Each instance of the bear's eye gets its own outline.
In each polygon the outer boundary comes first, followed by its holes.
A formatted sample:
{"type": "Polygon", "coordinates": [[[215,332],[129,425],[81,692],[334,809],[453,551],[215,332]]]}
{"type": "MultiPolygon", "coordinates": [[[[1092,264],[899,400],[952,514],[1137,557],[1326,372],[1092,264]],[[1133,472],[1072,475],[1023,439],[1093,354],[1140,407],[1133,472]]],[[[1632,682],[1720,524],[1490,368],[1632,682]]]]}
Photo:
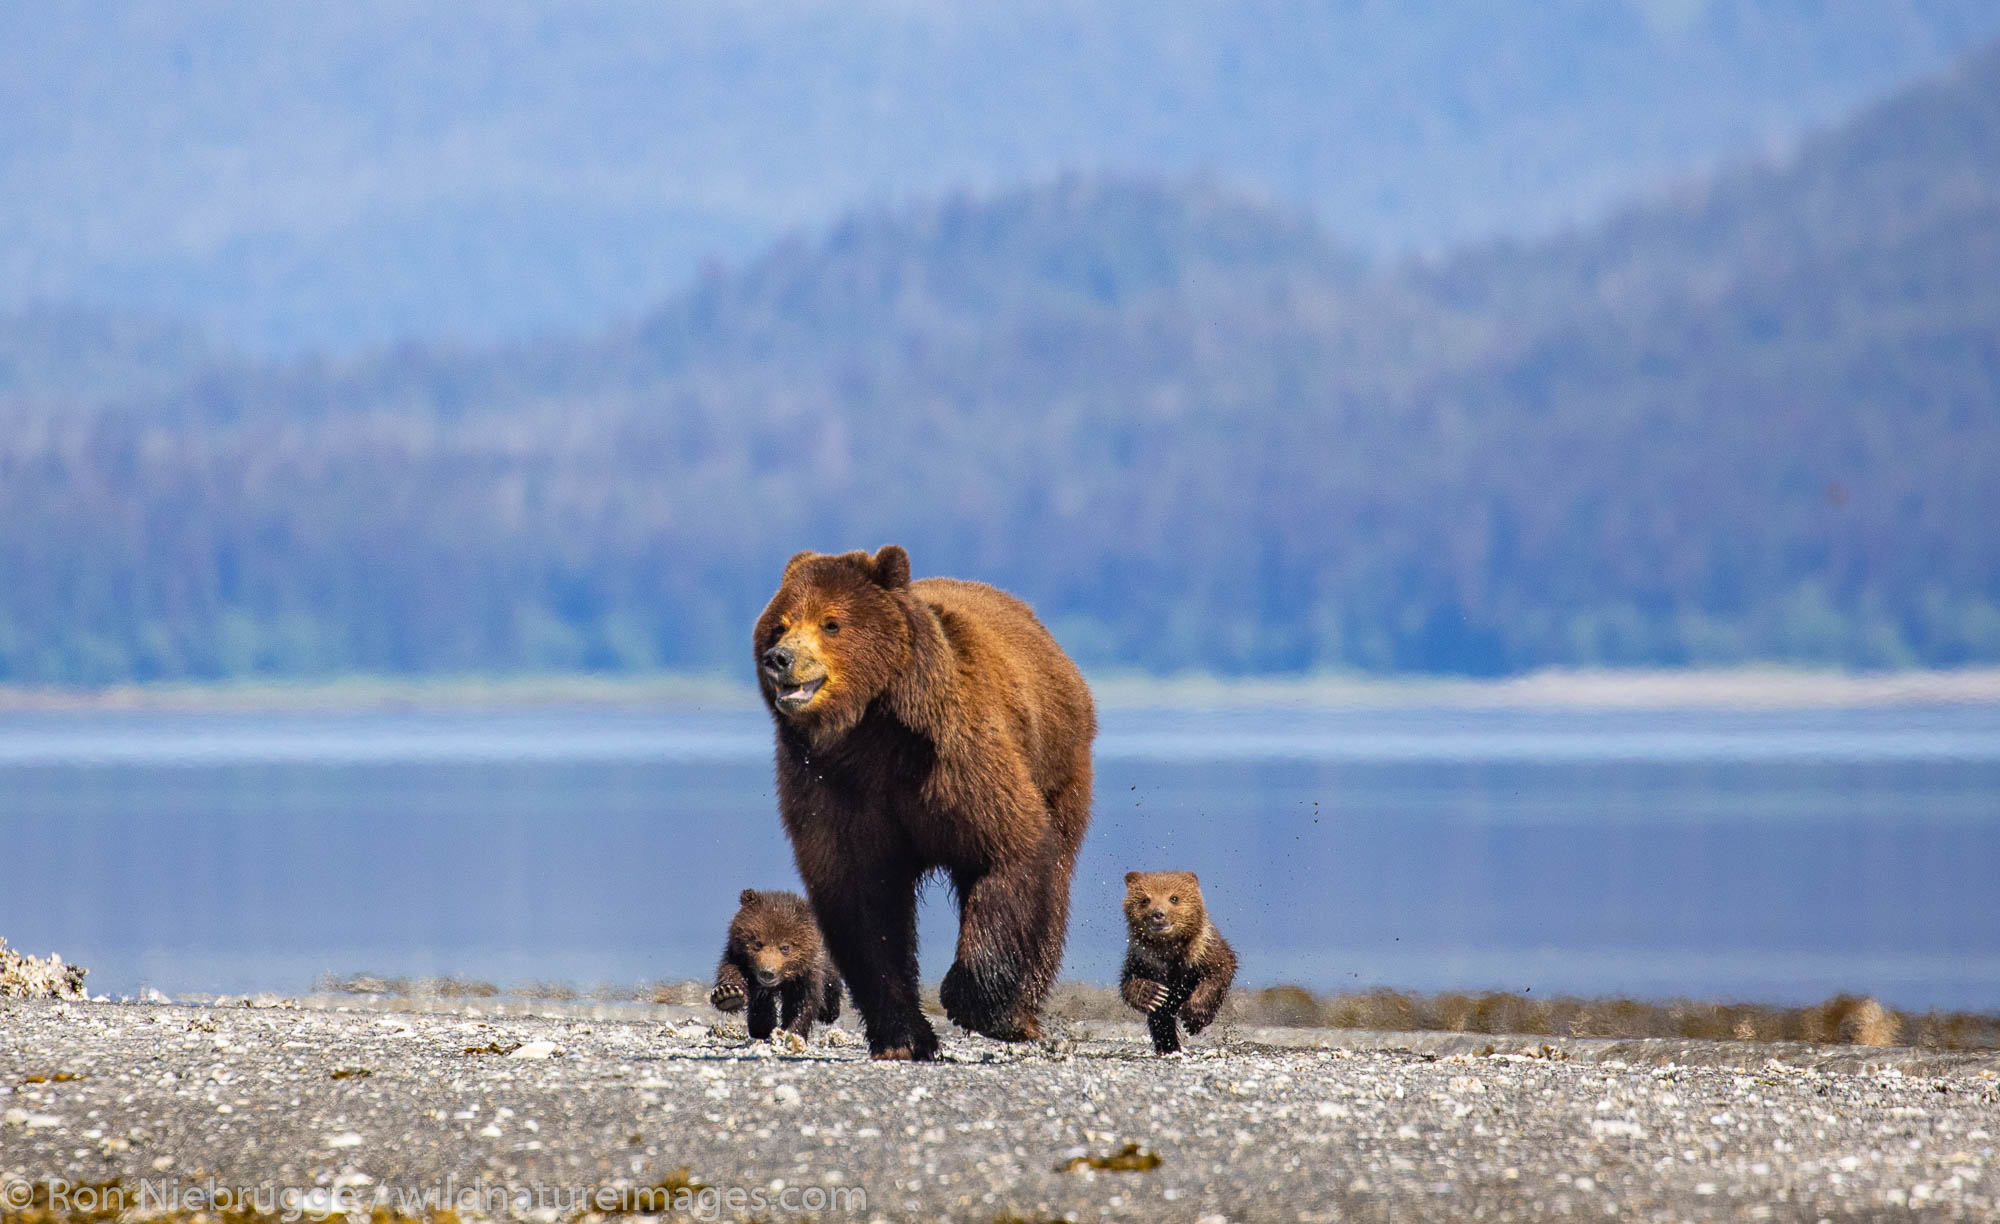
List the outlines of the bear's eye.
{"type": "Polygon", "coordinates": [[[1168,901],[1170,905],[1176,905],[1180,903],[1180,899],[1178,895],[1170,895],[1168,901]]]}
{"type": "Polygon", "coordinates": [[[753,939],[751,942],[751,946],[752,950],[762,950],[764,944],[761,939],[753,939]]]}
{"type": "Polygon", "coordinates": [[[779,950],[782,955],[790,955],[791,951],[791,947],[788,945],[781,945],[779,950]]]}
{"type": "Polygon", "coordinates": [[[834,619],[828,619],[823,622],[822,628],[823,632],[830,634],[837,634],[840,629],[840,624],[838,620],[834,619]]]}

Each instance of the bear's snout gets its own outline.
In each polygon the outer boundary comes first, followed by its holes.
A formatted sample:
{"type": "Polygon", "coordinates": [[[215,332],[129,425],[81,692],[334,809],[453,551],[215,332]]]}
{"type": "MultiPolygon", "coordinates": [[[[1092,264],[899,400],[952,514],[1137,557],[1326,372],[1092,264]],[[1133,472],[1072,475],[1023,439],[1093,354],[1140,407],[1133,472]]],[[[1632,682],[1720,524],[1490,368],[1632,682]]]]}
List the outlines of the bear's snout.
{"type": "Polygon", "coordinates": [[[762,985],[768,987],[775,986],[779,980],[779,973],[775,970],[768,967],[759,967],[756,971],[757,980],[762,985]]]}
{"type": "Polygon", "coordinates": [[[795,634],[765,650],[759,658],[765,679],[779,711],[788,715],[797,713],[811,704],[828,679],[827,670],[817,653],[814,643],[795,634]]]}

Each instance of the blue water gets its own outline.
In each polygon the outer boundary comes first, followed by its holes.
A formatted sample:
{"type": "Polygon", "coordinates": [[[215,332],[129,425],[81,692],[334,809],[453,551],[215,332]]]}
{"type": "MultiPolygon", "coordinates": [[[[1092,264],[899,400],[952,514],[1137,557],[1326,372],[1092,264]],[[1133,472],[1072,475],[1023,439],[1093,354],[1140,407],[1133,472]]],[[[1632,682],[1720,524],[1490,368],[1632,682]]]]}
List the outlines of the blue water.
{"type": "MultiPolygon", "coordinates": [[[[1106,711],[1099,743],[1096,814],[1075,885],[1068,976],[1113,980],[1123,939],[1116,905],[1129,868],[1197,869],[1217,921],[1242,954],[1245,983],[1522,990],[1801,1001],[1858,989],[1906,1006],[2000,1009],[2000,707],[1804,712],[1106,711]]],[[[767,724],[759,710],[637,712],[17,715],[0,718],[0,937],[89,966],[94,992],[302,990],[320,973],[374,972],[593,985],[706,975],[738,890],[795,881],[773,807],[767,724]]],[[[925,963],[933,981],[948,963],[954,928],[939,888],[924,915],[925,963]]]]}

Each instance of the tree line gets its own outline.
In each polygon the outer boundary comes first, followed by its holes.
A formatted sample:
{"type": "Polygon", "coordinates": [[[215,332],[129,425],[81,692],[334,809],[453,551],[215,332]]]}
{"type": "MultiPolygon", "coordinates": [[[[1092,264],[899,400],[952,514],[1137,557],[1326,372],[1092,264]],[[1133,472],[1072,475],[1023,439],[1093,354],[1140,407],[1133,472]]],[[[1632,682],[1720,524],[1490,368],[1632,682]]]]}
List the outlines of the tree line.
{"type": "Polygon", "coordinates": [[[0,681],[46,683],[365,672],[721,670],[745,666],[747,629],[792,551],[906,544],[919,572],[983,578],[1022,593],[1087,665],[1240,674],[1342,669],[1496,674],[1550,665],[1662,666],[1772,660],[1856,667],[1950,666],[2000,657],[2000,178],[2000,52],[1991,52],[1810,142],[1783,163],[1745,167],[1578,233],[1384,265],[1352,257],[1310,221],[1199,181],[1082,177],[862,214],[702,280],[646,317],[601,335],[472,350],[418,342],[358,357],[263,365],[228,358],[171,329],[71,312],[21,314],[0,330],[0,681]]]}

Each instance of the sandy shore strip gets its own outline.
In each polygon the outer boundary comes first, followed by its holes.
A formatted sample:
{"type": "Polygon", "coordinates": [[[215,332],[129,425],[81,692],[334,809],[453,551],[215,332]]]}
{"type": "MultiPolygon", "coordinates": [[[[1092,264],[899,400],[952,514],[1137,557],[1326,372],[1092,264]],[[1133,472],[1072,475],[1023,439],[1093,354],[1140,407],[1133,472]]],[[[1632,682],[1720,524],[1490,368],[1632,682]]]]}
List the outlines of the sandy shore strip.
{"type": "Polygon", "coordinates": [[[871,1064],[848,1023],[799,1050],[750,1041],[703,1009],[352,1001],[335,1004],[268,1000],[219,1006],[19,1002],[0,1004],[0,1211],[10,1221],[190,1212],[218,1192],[264,1215],[389,1206],[410,1215],[565,1220],[637,1210],[665,1219],[1282,1221],[1425,1219],[1537,1220],[1567,1215],[1648,1220],[1991,1218],[2000,1213],[2000,1054],[1778,1044],[1245,1029],[1202,1038],[1185,1057],[1153,1058],[1136,1024],[1076,1023],[1060,1039],[1020,1048],[950,1034],[941,1065],[871,1064]]]}

